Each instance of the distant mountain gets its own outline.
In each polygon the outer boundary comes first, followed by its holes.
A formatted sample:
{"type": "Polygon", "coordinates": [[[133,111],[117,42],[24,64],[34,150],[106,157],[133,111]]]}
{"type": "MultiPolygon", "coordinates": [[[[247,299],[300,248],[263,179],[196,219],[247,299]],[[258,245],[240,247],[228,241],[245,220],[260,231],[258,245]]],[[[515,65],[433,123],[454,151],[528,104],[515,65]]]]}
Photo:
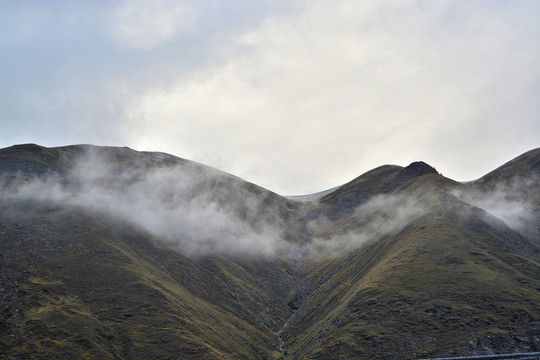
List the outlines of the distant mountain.
{"type": "Polygon", "coordinates": [[[284,197],[215,169],[167,154],[85,145],[47,148],[27,143],[0,150],[0,358],[21,359],[75,358],[246,359],[413,359],[446,356],[540,351],[540,149],[529,151],[474,182],[460,183],[444,177],[429,165],[418,161],[406,167],[387,165],[374,169],[338,188],[305,197],[284,197]]]}

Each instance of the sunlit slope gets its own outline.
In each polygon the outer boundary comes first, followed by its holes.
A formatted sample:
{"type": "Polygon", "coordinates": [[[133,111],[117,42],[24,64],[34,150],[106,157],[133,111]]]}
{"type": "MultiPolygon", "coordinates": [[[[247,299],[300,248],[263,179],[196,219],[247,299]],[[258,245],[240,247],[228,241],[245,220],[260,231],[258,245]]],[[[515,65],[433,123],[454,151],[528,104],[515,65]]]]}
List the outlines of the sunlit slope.
{"type": "MultiPolygon", "coordinates": [[[[331,234],[347,233],[351,242],[363,236],[365,246],[306,266],[306,278],[293,295],[290,304],[294,312],[282,334],[285,341],[290,358],[318,358],[409,359],[494,352],[537,351],[540,344],[540,254],[537,239],[525,236],[491,214],[460,200],[452,194],[463,185],[440,176],[423,165],[413,164],[419,171],[390,169],[394,173],[385,177],[371,197],[382,196],[393,201],[380,202],[381,206],[362,209],[362,204],[322,226],[322,233],[327,241],[332,242],[331,234]],[[422,211],[404,220],[402,227],[391,227],[397,214],[392,207],[403,207],[405,199],[416,199],[406,206],[412,213],[415,207],[423,207],[422,211]],[[362,227],[367,227],[375,234],[366,238],[362,227]],[[379,234],[376,227],[369,227],[370,222],[378,224],[379,234]]],[[[346,196],[353,198],[355,192],[366,193],[365,187],[359,186],[346,196]]],[[[538,194],[538,183],[530,182],[528,191],[538,194]]]]}

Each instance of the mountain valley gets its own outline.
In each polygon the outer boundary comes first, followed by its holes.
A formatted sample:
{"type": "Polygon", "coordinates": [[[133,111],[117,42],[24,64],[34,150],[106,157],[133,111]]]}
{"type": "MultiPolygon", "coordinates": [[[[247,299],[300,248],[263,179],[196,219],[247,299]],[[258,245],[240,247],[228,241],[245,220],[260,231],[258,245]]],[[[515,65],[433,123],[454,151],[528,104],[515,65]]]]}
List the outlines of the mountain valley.
{"type": "Polygon", "coordinates": [[[123,148],[80,145],[50,148],[25,143],[0,150],[0,359],[86,358],[99,359],[407,359],[540,351],[540,148],[529,151],[475,181],[462,183],[446,178],[429,165],[418,161],[406,166],[382,165],[335,189],[304,197],[285,197],[215,169],[171,155],[123,148]]]}

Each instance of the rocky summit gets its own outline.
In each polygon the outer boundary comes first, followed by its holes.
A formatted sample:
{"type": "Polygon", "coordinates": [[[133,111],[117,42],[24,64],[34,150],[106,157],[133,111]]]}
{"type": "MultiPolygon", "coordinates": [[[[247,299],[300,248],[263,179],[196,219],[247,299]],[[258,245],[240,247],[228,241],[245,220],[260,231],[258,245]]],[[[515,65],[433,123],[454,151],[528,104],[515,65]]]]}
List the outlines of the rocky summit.
{"type": "Polygon", "coordinates": [[[55,358],[128,359],[412,359],[540,351],[540,149],[529,151],[473,182],[461,183],[444,177],[429,165],[418,161],[406,167],[384,164],[335,189],[308,196],[285,197],[215,169],[168,154],[120,148],[79,145],[51,148],[27,144],[0,149],[0,359],[51,359],[55,358]]]}

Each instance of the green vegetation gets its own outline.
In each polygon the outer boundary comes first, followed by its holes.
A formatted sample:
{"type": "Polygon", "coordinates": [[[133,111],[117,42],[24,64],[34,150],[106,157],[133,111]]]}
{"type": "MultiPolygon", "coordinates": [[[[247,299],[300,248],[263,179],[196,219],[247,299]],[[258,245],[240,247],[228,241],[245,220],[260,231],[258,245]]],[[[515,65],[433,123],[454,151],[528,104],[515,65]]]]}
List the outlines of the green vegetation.
{"type": "MultiPolygon", "coordinates": [[[[208,255],[187,257],[172,246],[140,226],[119,217],[83,207],[42,200],[4,196],[0,200],[0,359],[31,359],[72,358],[91,359],[282,359],[278,330],[288,359],[405,359],[540,350],[540,193],[538,185],[540,170],[540,149],[526,154],[473,183],[464,185],[445,178],[422,162],[410,167],[384,166],[367,173],[322,198],[297,203],[237,179],[213,174],[213,185],[218,184],[221,200],[245,222],[277,224],[280,236],[294,245],[317,240],[323,248],[338,236],[361,245],[343,251],[308,253],[290,259],[282,248],[274,256],[208,255]],[[520,194],[526,194],[532,213],[518,230],[478,208],[456,198],[455,191],[491,191],[501,183],[510,184],[515,178],[528,180],[527,188],[519,187],[520,194]],[[235,205],[233,192],[241,192],[243,198],[263,199],[264,207],[257,214],[235,205]],[[365,205],[381,197],[395,199],[375,207],[365,205]],[[412,209],[407,216],[393,210],[398,206],[412,209]],[[389,226],[400,220],[402,226],[389,226]]],[[[34,178],[50,172],[62,175],[85,147],[45,148],[30,145],[0,150],[0,171],[6,188],[15,189],[34,178]]],[[[152,167],[150,155],[123,149],[105,148],[122,166],[152,167]]],[[[185,165],[183,160],[168,156],[161,161],[185,165]]]]}
{"type": "Polygon", "coordinates": [[[40,358],[65,357],[82,358],[92,355],[96,357],[143,358],[162,357],[165,353],[172,357],[246,358],[265,357],[276,341],[271,326],[287,310],[269,302],[269,290],[252,281],[246,272],[262,266],[282,278],[285,265],[279,262],[238,265],[225,258],[215,258],[195,263],[148,234],[127,225],[74,209],[68,211],[39,204],[2,201],[2,274],[8,283],[3,285],[5,303],[14,303],[20,306],[2,314],[8,328],[1,333],[2,351],[14,356],[36,356],[40,358]],[[32,215],[20,217],[23,213],[32,215]]]}

